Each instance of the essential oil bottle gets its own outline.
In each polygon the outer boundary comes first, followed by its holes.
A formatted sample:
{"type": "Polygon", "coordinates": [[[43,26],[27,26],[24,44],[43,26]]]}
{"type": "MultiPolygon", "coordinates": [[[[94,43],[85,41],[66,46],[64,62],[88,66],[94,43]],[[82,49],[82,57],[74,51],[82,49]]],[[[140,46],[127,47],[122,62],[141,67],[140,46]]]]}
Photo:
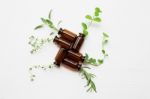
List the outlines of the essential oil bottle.
{"type": "Polygon", "coordinates": [[[72,48],[74,51],[78,52],[80,49],[83,43],[85,35],[81,33],[79,33],[79,35],[76,40],[72,48]]]}
{"type": "Polygon", "coordinates": [[[77,62],[79,61],[83,62],[84,61],[84,57],[81,53],[75,52],[72,50],[68,50],[66,56],[68,58],[73,60],[77,62]]]}
{"type": "Polygon", "coordinates": [[[59,39],[56,35],[53,41],[54,42],[55,42],[63,48],[68,49],[70,49],[72,47],[72,43],[70,43],[62,38],[60,37],[59,39]]]}
{"type": "Polygon", "coordinates": [[[58,33],[62,38],[67,40],[71,42],[74,42],[77,37],[78,36],[74,33],[66,29],[63,29],[61,27],[58,33]]]}
{"type": "Polygon", "coordinates": [[[58,66],[60,66],[60,64],[64,58],[66,54],[66,50],[64,48],[60,48],[55,58],[55,60],[54,64],[58,66]]]}
{"type": "Polygon", "coordinates": [[[62,64],[66,64],[65,65],[77,70],[81,70],[80,69],[82,65],[82,63],[80,62],[76,62],[68,58],[65,58],[62,62],[64,63],[62,64]]]}

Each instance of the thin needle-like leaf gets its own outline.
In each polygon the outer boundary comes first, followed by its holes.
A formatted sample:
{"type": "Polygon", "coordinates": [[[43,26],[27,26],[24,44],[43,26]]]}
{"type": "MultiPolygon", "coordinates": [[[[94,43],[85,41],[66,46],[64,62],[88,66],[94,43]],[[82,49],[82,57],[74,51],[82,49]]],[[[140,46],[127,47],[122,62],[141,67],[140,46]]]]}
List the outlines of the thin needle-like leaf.
{"type": "Polygon", "coordinates": [[[51,21],[52,10],[52,8],[49,13],[48,17],[51,21]]]}
{"type": "Polygon", "coordinates": [[[33,29],[35,30],[39,29],[43,27],[43,24],[37,26],[33,29]]]}

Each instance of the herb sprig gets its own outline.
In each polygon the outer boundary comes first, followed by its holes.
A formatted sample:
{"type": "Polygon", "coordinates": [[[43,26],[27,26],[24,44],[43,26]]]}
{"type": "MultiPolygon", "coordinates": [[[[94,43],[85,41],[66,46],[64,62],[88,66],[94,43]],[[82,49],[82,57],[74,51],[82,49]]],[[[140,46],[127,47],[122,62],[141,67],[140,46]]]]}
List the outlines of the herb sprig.
{"type": "MultiPolygon", "coordinates": [[[[104,60],[105,57],[108,56],[108,55],[105,50],[104,46],[108,43],[108,39],[109,37],[107,33],[103,33],[102,42],[102,50],[101,51],[104,57],[100,59],[97,59],[90,57],[89,56],[86,52],[85,57],[85,63],[86,63],[90,64],[94,66],[98,66],[102,64],[103,64],[104,60]]],[[[87,24],[88,23],[82,22],[81,26],[82,25],[83,30],[83,34],[87,36],[89,32],[88,30],[91,25],[93,22],[97,22],[97,23],[101,22],[100,14],[102,13],[101,9],[98,7],[96,7],[93,15],[89,15],[89,14],[84,17],[90,22],[87,26],[87,24]]]]}
{"type": "Polygon", "coordinates": [[[103,64],[103,59],[97,59],[90,57],[89,56],[86,52],[85,57],[85,61],[84,62],[91,65],[95,66],[99,66],[99,65],[103,64]]]}
{"type": "Polygon", "coordinates": [[[50,64],[46,65],[35,65],[29,68],[30,80],[33,81],[34,81],[36,76],[33,72],[33,70],[37,69],[48,70],[54,67],[54,65],[53,64],[50,64]]]}
{"type": "Polygon", "coordinates": [[[84,62],[91,65],[95,66],[99,66],[99,65],[103,64],[103,63],[105,59],[108,55],[106,51],[105,47],[108,42],[109,37],[107,33],[104,32],[103,34],[102,41],[101,46],[102,44],[102,50],[101,51],[103,55],[103,58],[99,59],[97,59],[90,57],[89,56],[86,52],[85,55],[85,61],[84,62]]]}
{"type": "Polygon", "coordinates": [[[95,84],[93,80],[94,77],[95,79],[95,75],[86,71],[85,69],[81,68],[80,72],[84,79],[88,80],[87,81],[86,87],[89,87],[87,90],[88,93],[89,91],[92,92],[92,91],[97,92],[95,84]]]}
{"type": "Polygon", "coordinates": [[[36,52],[40,49],[43,48],[41,47],[47,43],[50,43],[53,39],[54,38],[53,35],[55,34],[56,36],[56,33],[55,32],[58,32],[58,29],[57,29],[59,25],[62,21],[59,21],[56,28],[56,26],[55,26],[53,21],[52,20],[52,11],[51,9],[48,15],[48,18],[41,18],[42,24],[39,25],[34,28],[34,30],[36,30],[41,28],[45,26],[47,26],[51,29],[55,31],[49,34],[50,35],[46,38],[40,38],[33,36],[33,35],[29,37],[29,42],[28,42],[30,46],[31,44],[32,50],[30,51],[32,55],[34,53],[36,52]]]}
{"type": "MultiPolygon", "coordinates": [[[[48,17],[49,18],[41,18],[42,24],[39,25],[35,27],[35,30],[39,29],[43,27],[45,26],[43,25],[45,25],[54,30],[58,32],[58,28],[54,25],[54,21],[53,23],[51,16],[52,18],[52,10],[50,10],[48,17]]],[[[61,22],[60,20],[57,25],[58,26],[61,22]]]]}
{"type": "Polygon", "coordinates": [[[48,37],[46,38],[40,38],[33,36],[33,35],[29,37],[29,41],[28,44],[31,45],[32,48],[30,52],[32,54],[36,52],[40,49],[42,48],[42,45],[43,47],[46,43],[50,43],[53,39],[53,35],[52,37],[53,33],[50,33],[48,37]]]}
{"type": "Polygon", "coordinates": [[[91,23],[88,25],[86,24],[88,23],[82,22],[81,24],[83,29],[82,32],[85,36],[87,36],[89,32],[88,30],[91,25],[93,22],[97,22],[97,23],[101,22],[100,13],[103,11],[99,10],[101,9],[97,7],[96,6],[95,11],[93,15],[89,15],[89,14],[84,17],[91,23]]]}
{"type": "Polygon", "coordinates": [[[106,54],[105,46],[108,42],[109,36],[107,33],[103,32],[102,45],[102,51],[104,58],[108,56],[107,52],[106,54]]]}

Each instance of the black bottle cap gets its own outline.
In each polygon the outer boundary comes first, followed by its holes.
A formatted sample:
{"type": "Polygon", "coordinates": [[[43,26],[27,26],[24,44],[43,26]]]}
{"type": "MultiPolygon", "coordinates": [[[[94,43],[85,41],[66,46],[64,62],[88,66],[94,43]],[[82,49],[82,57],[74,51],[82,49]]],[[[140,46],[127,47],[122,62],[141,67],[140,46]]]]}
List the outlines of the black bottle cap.
{"type": "Polygon", "coordinates": [[[58,34],[60,34],[64,31],[63,30],[61,27],[58,32],[58,34]]]}
{"type": "Polygon", "coordinates": [[[53,42],[57,42],[59,38],[56,36],[55,37],[53,40],[53,42]]]}
{"type": "Polygon", "coordinates": [[[86,36],[82,33],[79,33],[79,36],[84,37],[86,36]]]}

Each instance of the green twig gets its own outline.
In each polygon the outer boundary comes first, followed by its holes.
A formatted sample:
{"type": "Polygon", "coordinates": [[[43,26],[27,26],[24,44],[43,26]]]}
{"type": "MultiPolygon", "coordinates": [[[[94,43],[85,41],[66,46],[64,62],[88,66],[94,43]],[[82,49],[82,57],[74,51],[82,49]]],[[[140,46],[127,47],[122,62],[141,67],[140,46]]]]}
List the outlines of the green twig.
{"type": "Polygon", "coordinates": [[[97,22],[97,23],[101,22],[101,20],[100,16],[99,16],[101,12],[100,8],[96,7],[95,10],[94,15],[93,16],[89,15],[89,14],[84,17],[89,21],[89,25],[88,25],[84,22],[82,22],[82,28],[83,28],[82,32],[86,37],[88,35],[89,31],[88,30],[93,22],[97,22]]]}
{"type": "Polygon", "coordinates": [[[53,39],[53,37],[50,33],[49,37],[45,38],[40,38],[33,36],[33,35],[29,37],[29,41],[28,44],[31,45],[32,49],[30,52],[32,53],[30,54],[32,54],[36,52],[40,49],[42,48],[42,45],[43,47],[46,43],[50,43],[53,39]]]}
{"type": "Polygon", "coordinates": [[[95,83],[94,83],[93,79],[95,76],[95,75],[86,71],[85,69],[81,68],[80,72],[84,79],[86,79],[87,82],[86,86],[89,87],[87,90],[88,93],[89,91],[92,92],[92,91],[97,92],[96,89],[95,83]]]}
{"type": "MultiPolygon", "coordinates": [[[[102,50],[101,50],[104,57],[100,59],[97,59],[90,57],[89,56],[86,52],[85,57],[85,61],[84,62],[88,64],[90,64],[94,66],[98,66],[102,64],[103,64],[103,62],[106,56],[108,56],[108,54],[106,52],[104,47],[108,41],[108,36],[109,38],[108,34],[104,33],[103,32],[102,45],[102,50]]],[[[96,7],[95,10],[94,15],[93,16],[88,14],[88,15],[85,16],[86,19],[90,22],[88,26],[85,22],[82,22],[83,34],[87,36],[89,32],[88,30],[92,23],[95,22],[101,22],[100,14],[103,12],[99,9],[101,8],[96,7]]]]}
{"type": "Polygon", "coordinates": [[[53,64],[50,64],[46,65],[35,65],[29,68],[30,80],[33,81],[34,81],[36,76],[33,72],[36,68],[37,69],[48,70],[54,67],[54,65],[53,64]]]}
{"type": "Polygon", "coordinates": [[[42,24],[39,25],[35,27],[35,31],[36,30],[41,28],[45,26],[43,25],[45,25],[57,32],[58,32],[58,30],[56,26],[54,25],[54,21],[53,23],[51,16],[52,18],[52,10],[50,10],[48,17],[49,18],[41,18],[42,24]]]}

